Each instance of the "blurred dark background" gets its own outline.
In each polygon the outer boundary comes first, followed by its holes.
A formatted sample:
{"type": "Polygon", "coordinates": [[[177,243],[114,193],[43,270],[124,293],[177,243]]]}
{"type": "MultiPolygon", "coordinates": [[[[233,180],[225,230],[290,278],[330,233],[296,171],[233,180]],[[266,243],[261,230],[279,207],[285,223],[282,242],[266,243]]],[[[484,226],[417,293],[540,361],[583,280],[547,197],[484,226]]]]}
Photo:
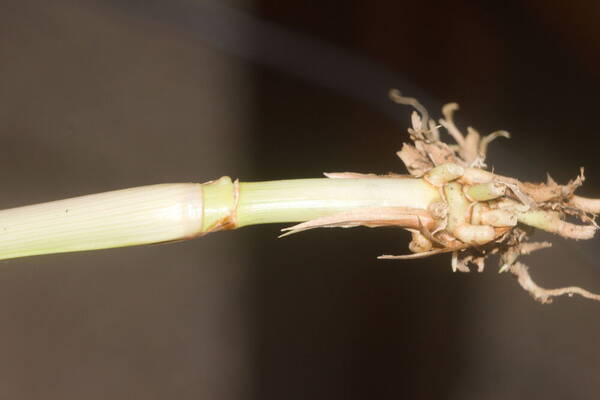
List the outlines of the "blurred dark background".
{"type": "MultiPolygon", "coordinates": [[[[441,104],[456,100],[461,106],[459,121],[485,133],[506,128],[514,139],[493,143],[489,162],[498,172],[543,181],[547,172],[564,183],[585,166],[588,182],[581,193],[600,197],[596,110],[600,85],[600,5],[593,2],[526,1],[370,2],[246,0],[210,1],[58,0],[3,0],[0,6],[0,176],[3,185],[2,208],[133,186],[163,182],[204,181],[228,174],[246,181],[319,176],[323,171],[405,172],[394,153],[406,139],[409,111],[386,100],[390,86],[417,97],[438,117],[441,104]]],[[[448,256],[401,262],[376,261],[377,254],[406,252],[407,234],[391,229],[320,230],[276,241],[279,226],[259,226],[176,244],[27,258],[2,262],[0,273],[0,399],[192,399],[393,399],[597,398],[600,391],[599,304],[577,298],[559,299],[551,306],[537,305],[510,276],[499,275],[493,262],[483,274],[451,274],[448,256]]],[[[554,238],[555,247],[527,259],[535,279],[545,287],[577,284],[600,292],[600,252],[596,241],[573,243],[554,238]]]]}

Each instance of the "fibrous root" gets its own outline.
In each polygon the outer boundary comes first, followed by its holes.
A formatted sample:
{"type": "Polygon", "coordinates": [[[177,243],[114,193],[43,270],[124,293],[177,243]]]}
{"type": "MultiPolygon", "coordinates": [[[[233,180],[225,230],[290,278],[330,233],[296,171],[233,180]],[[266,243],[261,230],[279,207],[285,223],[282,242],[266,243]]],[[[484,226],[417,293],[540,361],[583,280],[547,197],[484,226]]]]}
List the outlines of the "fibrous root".
{"type": "MultiPolygon", "coordinates": [[[[488,255],[500,255],[500,272],[510,272],[515,276],[522,287],[541,303],[550,303],[553,297],[576,294],[586,298],[600,301],[600,296],[578,287],[568,287],[557,289],[544,289],[533,282],[526,266],[517,260],[520,256],[551,246],[548,242],[534,243],[526,241],[535,227],[571,239],[592,239],[597,228],[594,218],[600,211],[600,199],[588,199],[573,194],[584,181],[583,168],[575,179],[565,185],[559,185],[549,175],[545,183],[527,183],[489,171],[485,163],[488,146],[495,138],[511,136],[505,131],[497,131],[482,137],[474,128],[468,127],[466,135],[456,126],[453,116],[458,107],[454,102],[442,108],[443,118],[436,122],[416,99],[404,97],[396,90],[392,90],[389,97],[397,103],[413,106],[412,125],[408,130],[412,144],[405,143],[397,154],[405,165],[411,177],[423,179],[439,191],[441,201],[430,204],[426,210],[404,209],[362,210],[313,220],[285,229],[290,233],[318,227],[380,226],[391,225],[403,227],[411,232],[412,238],[409,247],[411,254],[398,256],[384,255],[379,259],[407,259],[420,258],[442,253],[452,253],[452,271],[469,272],[472,264],[482,273],[488,255]],[[440,128],[444,128],[456,144],[447,144],[440,139],[440,128]],[[575,224],[565,219],[579,219],[582,224],[575,224]]],[[[371,178],[377,175],[352,173],[326,173],[329,178],[371,178]]]]}

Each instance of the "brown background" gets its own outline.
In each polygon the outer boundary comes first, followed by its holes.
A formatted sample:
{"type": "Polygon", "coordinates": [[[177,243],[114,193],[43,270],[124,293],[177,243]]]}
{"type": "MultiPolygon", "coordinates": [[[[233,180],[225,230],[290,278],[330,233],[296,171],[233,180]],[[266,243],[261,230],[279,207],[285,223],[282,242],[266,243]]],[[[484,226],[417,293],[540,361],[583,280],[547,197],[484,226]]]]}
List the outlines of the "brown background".
{"type": "MultiPolygon", "coordinates": [[[[0,5],[0,177],[3,184],[2,208],[119,188],[160,182],[205,181],[226,174],[248,180],[313,177],[324,171],[347,170],[381,173],[404,170],[394,153],[404,141],[409,112],[386,100],[386,90],[394,86],[419,97],[434,114],[445,101],[461,103],[460,122],[489,132],[503,127],[515,137],[491,147],[491,163],[500,172],[540,181],[548,171],[560,182],[575,176],[579,166],[587,166],[588,183],[581,192],[600,197],[600,163],[597,153],[597,114],[600,62],[600,8],[591,2],[505,1],[412,2],[202,1],[198,0],[148,1],[5,0],[0,5]]],[[[399,263],[375,261],[376,254],[405,251],[407,236],[394,230],[323,230],[275,241],[278,226],[263,226],[212,235],[188,243],[37,257],[2,262],[0,273],[0,398],[21,399],[261,399],[409,398],[413,399],[596,398],[600,390],[599,305],[578,299],[559,299],[552,307],[535,304],[509,276],[498,276],[492,263],[484,274],[451,274],[448,257],[399,263]]],[[[544,285],[580,284],[600,292],[597,241],[571,244],[556,238],[554,248],[529,258],[535,278],[544,285]]]]}

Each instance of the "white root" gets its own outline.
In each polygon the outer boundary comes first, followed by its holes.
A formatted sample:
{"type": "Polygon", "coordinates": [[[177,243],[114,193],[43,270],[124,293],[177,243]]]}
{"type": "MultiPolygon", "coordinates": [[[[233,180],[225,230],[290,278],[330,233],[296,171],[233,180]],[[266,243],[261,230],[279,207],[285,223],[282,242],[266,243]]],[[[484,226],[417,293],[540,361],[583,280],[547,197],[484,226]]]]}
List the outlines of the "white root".
{"type": "Polygon", "coordinates": [[[563,237],[578,240],[591,239],[594,235],[597,228],[593,225],[576,225],[565,221],[561,219],[561,215],[557,212],[541,210],[533,210],[518,214],[518,221],[533,227],[557,234],[563,237]]]}
{"type": "Polygon", "coordinates": [[[466,223],[454,229],[453,233],[456,238],[465,243],[477,246],[486,244],[493,240],[496,236],[496,233],[493,227],[488,225],[472,225],[466,223]]]}
{"type": "Polygon", "coordinates": [[[435,167],[431,169],[424,175],[424,179],[428,182],[434,186],[439,187],[443,187],[443,185],[459,178],[464,174],[464,168],[459,165],[452,163],[445,163],[435,167]]]}
{"type": "Polygon", "coordinates": [[[567,204],[573,207],[584,211],[589,213],[596,214],[600,214],[600,199],[593,199],[575,195],[573,195],[569,200],[567,204]]]}
{"type": "Polygon", "coordinates": [[[480,220],[480,224],[488,225],[494,227],[512,227],[517,225],[517,214],[508,210],[496,209],[487,211],[481,213],[480,220]]]}
{"type": "Polygon", "coordinates": [[[487,201],[495,199],[502,197],[506,194],[506,185],[500,183],[494,182],[487,182],[489,183],[478,184],[464,187],[464,191],[467,198],[472,201],[487,201]]]}
{"type": "Polygon", "coordinates": [[[414,253],[420,253],[432,250],[433,245],[432,241],[424,235],[418,231],[412,230],[412,239],[409,245],[409,250],[414,253]]]}

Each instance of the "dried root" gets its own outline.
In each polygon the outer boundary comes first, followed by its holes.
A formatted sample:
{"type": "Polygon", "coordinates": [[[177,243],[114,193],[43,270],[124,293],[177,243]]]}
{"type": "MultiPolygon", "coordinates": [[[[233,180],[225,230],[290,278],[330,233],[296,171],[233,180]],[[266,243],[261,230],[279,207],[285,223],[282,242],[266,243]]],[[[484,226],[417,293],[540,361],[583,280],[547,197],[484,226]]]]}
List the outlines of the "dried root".
{"type": "MultiPolygon", "coordinates": [[[[484,270],[486,257],[495,253],[500,256],[500,272],[510,272],[516,276],[520,285],[541,303],[550,303],[553,297],[577,294],[586,298],[600,301],[600,296],[577,287],[568,287],[557,289],[544,289],[533,282],[526,266],[517,261],[518,257],[551,246],[548,242],[535,243],[526,241],[535,227],[571,239],[579,240],[592,238],[597,228],[594,218],[600,211],[600,199],[588,199],[573,194],[584,182],[583,168],[575,179],[565,185],[559,185],[549,175],[545,183],[527,183],[486,170],[485,162],[489,143],[499,137],[510,138],[507,131],[497,131],[482,137],[474,128],[468,127],[466,135],[454,123],[454,112],[459,108],[456,103],[447,104],[442,110],[443,118],[436,123],[417,99],[402,96],[397,90],[392,90],[389,97],[397,103],[412,106],[415,110],[411,117],[412,126],[408,130],[412,144],[405,143],[397,154],[412,177],[422,179],[438,190],[442,201],[433,203],[425,210],[392,208],[388,209],[364,209],[316,219],[285,229],[284,235],[318,227],[383,226],[399,226],[412,232],[408,255],[383,255],[379,259],[415,259],[443,253],[452,253],[452,271],[470,272],[470,266],[475,266],[480,273],[484,270]],[[440,127],[444,128],[457,144],[448,145],[440,140],[440,127]],[[578,219],[583,225],[564,221],[568,217],[578,219]]],[[[325,174],[331,178],[372,178],[377,175],[348,173],[325,174]]]]}

